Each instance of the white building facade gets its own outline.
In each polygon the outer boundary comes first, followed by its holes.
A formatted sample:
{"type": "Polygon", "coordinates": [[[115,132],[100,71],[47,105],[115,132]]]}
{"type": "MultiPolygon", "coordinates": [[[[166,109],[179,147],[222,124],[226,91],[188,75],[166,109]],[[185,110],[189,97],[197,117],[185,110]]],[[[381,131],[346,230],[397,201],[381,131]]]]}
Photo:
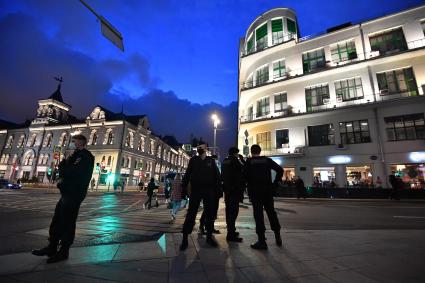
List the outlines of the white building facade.
{"type": "Polygon", "coordinates": [[[257,18],[250,26],[240,42],[239,63],[238,130],[238,146],[245,151],[253,144],[259,144],[263,150],[263,154],[271,157],[286,170],[284,179],[290,179],[296,175],[302,177],[306,185],[324,186],[334,180],[338,186],[378,186],[389,187],[387,180],[390,173],[397,172],[409,188],[425,188],[425,125],[424,121],[425,105],[425,5],[354,25],[347,24],[331,29],[326,33],[312,38],[300,38],[295,10],[279,8],[268,11],[257,18]]]}
{"type": "Polygon", "coordinates": [[[23,125],[10,126],[0,130],[0,177],[13,180],[20,179],[28,180],[36,178],[39,183],[48,183],[50,173],[54,175],[54,170],[66,149],[73,135],[82,134],[86,136],[88,140],[87,149],[95,156],[95,167],[93,171],[93,177],[96,181],[96,186],[100,187],[112,185],[113,180],[125,180],[127,185],[137,186],[141,180],[145,181],[152,177],[158,180],[161,174],[168,172],[185,172],[190,156],[177,144],[169,145],[162,139],[152,133],[147,115],[126,115],[122,113],[114,113],[100,106],[94,107],[91,113],[84,119],[78,119],[69,114],[71,106],[63,102],[59,84],[58,89],[47,99],[39,100],[36,118],[23,125]]]}

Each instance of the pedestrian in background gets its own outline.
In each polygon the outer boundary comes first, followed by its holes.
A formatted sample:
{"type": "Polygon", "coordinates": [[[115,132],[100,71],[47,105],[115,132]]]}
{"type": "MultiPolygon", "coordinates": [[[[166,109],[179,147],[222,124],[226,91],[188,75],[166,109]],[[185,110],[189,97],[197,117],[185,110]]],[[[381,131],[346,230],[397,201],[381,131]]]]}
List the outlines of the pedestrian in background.
{"type": "Polygon", "coordinates": [[[91,191],[95,191],[94,190],[96,183],[95,179],[93,177],[91,180],[91,191]]]}
{"type": "Polygon", "coordinates": [[[154,194],[154,192],[158,187],[155,183],[155,179],[153,178],[151,178],[149,184],[148,182],[147,191],[148,200],[144,203],[144,207],[148,206],[147,207],[149,210],[151,207],[152,198],[154,194]]]}
{"type": "Polygon", "coordinates": [[[125,189],[126,183],[126,179],[124,178],[122,178],[121,182],[120,186],[121,184],[121,193],[123,193],[125,189]]]}
{"type": "Polygon", "coordinates": [[[143,180],[140,180],[139,185],[138,183],[139,189],[139,190],[141,193],[144,189],[144,184],[143,180]]]}
{"type": "Polygon", "coordinates": [[[228,152],[228,156],[223,160],[221,167],[221,173],[223,184],[223,188],[225,200],[225,206],[227,230],[227,234],[226,241],[242,242],[243,238],[239,237],[239,234],[236,230],[235,223],[238,216],[239,210],[239,203],[243,194],[245,188],[244,184],[243,167],[244,166],[238,154],[240,150],[236,147],[231,147],[228,152]]]}
{"type": "Polygon", "coordinates": [[[75,236],[76,223],[80,206],[86,196],[88,187],[91,179],[94,165],[94,156],[85,147],[87,143],[87,138],[83,135],[73,135],[68,149],[73,152],[60,162],[58,167],[60,179],[57,185],[60,191],[61,196],[56,206],[53,218],[50,225],[49,234],[49,242],[48,246],[41,249],[33,250],[31,253],[37,256],[49,256],[47,263],[52,263],[68,259],[69,255],[69,248],[73,243],[75,236]],[[59,252],[57,249],[60,244],[59,252]]]}
{"type": "Polygon", "coordinates": [[[206,155],[206,144],[202,144],[197,147],[198,154],[190,159],[186,172],[183,178],[183,187],[185,190],[190,182],[191,188],[188,210],[182,230],[183,234],[183,238],[180,246],[180,250],[185,250],[188,246],[188,237],[191,233],[195,224],[196,217],[199,207],[201,201],[203,201],[205,214],[205,226],[207,234],[206,241],[210,246],[216,247],[218,245],[212,236],[214,226],[215,204],[218,193],[220,189],[221,179],[219,171],[214,160],[210,157],[206,155]]]}
{"type": "Polygon", "coordinates": [[[259,145],[255,144],[251,146],[251,153],[252,157],[247,159],[244,168],[244,176],[247,183],[249,195],[253,206],[254,218],[256,225],[256,232],[258,237],[258,241],[250,246],[254,249],[267,249],[267,245],[265,235],[266,227],[265,229],[263,209],[266,211],[270,224],[272,230],[274,231],[276,243],[279,246],[283,245],[280,233],[281,227],[274,208],[274,202],[273,198],[274,194],[274,189],[278,186],[278,182],[282,179],[284,171],[279,165],[270,158],[264,156],[260,156],[261,148],[259,145]],[[271,170],[276,172],[275,180],[272,183],[271,170]]]}
{"type": "Polygon", "coordinates": [[[169,203],[170,195],[172,187],[172,185],[170,179],[167,178],[165,179],[164,190],[165,204],[169,203]]]}
{"type": "Polygon", "coordinates": [[[177,173],[171,184],[173,189],[172,188],[171,195],[172,208],[171,212],[172,220],[176,219],[177,212],[180,210],[182,202],[182,195],[183,191],[182,188],[182,178],[181,173],[177,173]]]}
{"type": "Polygon", "coordinates": [[[306,189],[303,181],[301,177],[299,176],[297,176],[295,180],[295,185],[297,192],[297,199],[303,198],[306,199],[306,189]]]}

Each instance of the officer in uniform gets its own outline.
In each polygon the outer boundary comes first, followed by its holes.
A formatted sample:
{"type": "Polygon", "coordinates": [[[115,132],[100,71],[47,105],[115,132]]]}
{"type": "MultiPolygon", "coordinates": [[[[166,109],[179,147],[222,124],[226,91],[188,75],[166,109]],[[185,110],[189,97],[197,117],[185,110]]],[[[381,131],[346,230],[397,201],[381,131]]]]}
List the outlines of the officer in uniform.
{"type": "Polygon", "coordinates": [[[190,181],[191,187],[191,191],[189,192],[189,206],[183,227],[183,239],[179,250],[185,250],[188,245],[188,235],[192,232],[201,200],[202,200],[205,213],[205,225],[207,234],[207,238],[206,240],[209,245],[215,247],[218,245],[212,236],[214,226],[215,206],[216,199],[220,192],[221,181],[220,174],[214,159],[206,155],[206,144],[202,144],[197,147],[198,155],[191,158],[188,165],[186,172],[183,178],[182,186],[186,191],[190,181]]]}
{"type": "Polygon", "coordinates": [[[241,242],[243,239],[239,237],[239,233],[236,231],[235,224],[239,211],[239,203],[243,197],[244,190],[243,171],[243,164],[238,155],[239,149],[235,147],[231,147],[228,152],[229,155],[223,160],[221,168],[222,179],[223,183],[223,188],[225,199],[225,206],[227,230],[227,241],[241,242]]]}
{"type": "Polygon", "coordinates": [[[59,163],[59,175],[60,179],[57,185],[61,193],[61,197],[56,206],[54,215],[49,230],[49,243],[47,247],[41,249],[33,250],[32,254],[39,256],[49,256],[47,263],[51,263],[66,260],[69,255],[69,249],[73,242],[75,235],[76,222],[80,206],[87,193],[88,186],[90,182],[94,165],[94,157],[85,147],[87,143],[86,137],[82,135],[74,135],[68,148],[74,152],[59,163]],[[61,249],[57,250],[59,244],[61,249]]]}
{"type": "Polygon", "coordinates": [[[275,239],[278,246],[282,246],[282,241],[280,233],[281,227],[274,208],[274,201],[273,199],[274,189],[282,178],[283,174],[283,169],[278,164],[268,157],[260,156],[261,151],[261,147],[255,144],[251,146],[251,153],[252,157],[247,159],[244,169],[244,173],[248,188],[248,192],[252,203],[256,228],[256,232],[258,236],[258,241],[250,246],[254,249],[267,249],[267,245],[265,235],[265,226],[264,222],[263,207],[266,212],[270,223],[271,228],[275,234],[275,239]],[[276,176],[274,182],[272,183],[271,169],[276,172],[276,176]]]}

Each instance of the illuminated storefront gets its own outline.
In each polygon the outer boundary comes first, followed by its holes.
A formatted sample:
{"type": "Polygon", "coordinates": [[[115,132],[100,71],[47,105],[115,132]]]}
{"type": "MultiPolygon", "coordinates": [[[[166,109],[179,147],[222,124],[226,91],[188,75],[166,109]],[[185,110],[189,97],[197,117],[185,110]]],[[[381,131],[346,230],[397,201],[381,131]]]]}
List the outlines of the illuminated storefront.
{"type": "Polygon", "coordinates": [[[355,166],[351,165],[346,167],[346,171],[347,185],[351,187],[351,186],[356,187],[367,187],[372,185],[373,183],[373,176],[371,166],[367,165],[361,166],[355,166]]]}
{"type": "Polygon", "coordinates": [[[406,188],[417,189],[425,189],[425,163],[417,163],[415,164],[397,164],[391,165],[391,172],[393,172],[402,179],[405,184],[406,184],[406,188]]]}
{"type": "Polygon", "coordinates": [[[316,167],[314,168],[313,169],[314,179],[313,186],[319,187],[323,187],[329,185],[331,181],[335,181],[335,168],[333,167],[316,167]]]}

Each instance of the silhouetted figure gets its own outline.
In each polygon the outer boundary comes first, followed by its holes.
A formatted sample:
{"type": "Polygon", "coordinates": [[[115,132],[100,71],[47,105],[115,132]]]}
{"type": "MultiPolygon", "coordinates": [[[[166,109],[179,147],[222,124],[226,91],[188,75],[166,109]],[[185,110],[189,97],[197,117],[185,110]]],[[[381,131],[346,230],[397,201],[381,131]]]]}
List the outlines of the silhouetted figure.
{"type": "Polygon", "coordinates": [[[306,196],[306,189],[303,181],[301,177],[297,176],[295,181],[295,185],[297,192],[297,199],[304,198],[305,200],[306,196]]]}
{"type": "Polygon", "coordinates": [[[278,185],[279,180],[281,180],[284,172],[282,168],[275,162],[271,158],[260,156],[261,151],[261,147],[255,144],[251,146],[251,153],[252,157],[247,159],[244,168],[244,174],[248,187],[248,191],[252,204],[254,213],[254,217],[256,225],[256,232],[258,236],[258,241],[250,246],[254,249],[267,249],[267,245],[265,237],[265,230],[263,209],[266,211],[271,227],[275,234],[275,239],[278,246],[282,246],[282,241],[280,233],[281,227],[274,208],[274,199],[273,201],[274,190],[278,185]],[[271,170],[276,171],[276,176],[274,182],[271,181],[271,170]]]}
{"type": "Polygon", "coordinates": [[[202,200],[205,213],[205,226],[207,234],[207,238],[206,240],[209,245],[215,247],[218,245],[212,236],[214,223],[214,219],[216,206],[217,196],[220,190],[220,173],[213,158],[206,156],[206,144],[202,144],[197,147],[198,155],[191,158],[188,165],[186,172],[183,179],[183,188],[186,189],[190,181],[191,186],[191,191],[189,194],[189,206],[183,227],[183,238],[180,246],[180,250],[185,250],[188,245],[188,235],[192,232],[201,200],[202,200]]]}
{"type": "MultiPolygon", "coordinates": [[[[148,208],[149,209],[151,208],[151,204],[153,196],[155,191],[158,187],[155,183],[155,179],[153,178],[151,178],[149,183],[148,184],[147,189],[147,193],[148,199],[145,203],[144,206],[148,208]]],[[[156,206],[158,206],[158,203],[156,203],[156,206]]]]}
{"type": "Polygon", "coordinates": [[[390,194],[390,199],[400,200],[399,195],[399,188],[400,190],[403,186],[403,183],[401,179],[393,174],[392,173],[389,177],[389,183],[391,184],[392,188],[390,194]]]}
{"type": "Polygon", "coordinates": [[[94,165],[94,156],[85,148],[87,141],[86,137],[82,135],[74,135],[68,148],[74,152],[59,163],[59,175],[60,179],[57,185],[61,193],[61,197],[56,206],[54,214],[49,231],[49,245],[44,248],[32,251],[33,254],[39,256],[49,256],[47,263],[51,263],[66,260],[69,255],[69,249],[74,240],[75,236],[76,221],[81,203],[85,199],[92,174],[94,165]],[[60,243],[59,252],[57,249],[60,243]]]}

